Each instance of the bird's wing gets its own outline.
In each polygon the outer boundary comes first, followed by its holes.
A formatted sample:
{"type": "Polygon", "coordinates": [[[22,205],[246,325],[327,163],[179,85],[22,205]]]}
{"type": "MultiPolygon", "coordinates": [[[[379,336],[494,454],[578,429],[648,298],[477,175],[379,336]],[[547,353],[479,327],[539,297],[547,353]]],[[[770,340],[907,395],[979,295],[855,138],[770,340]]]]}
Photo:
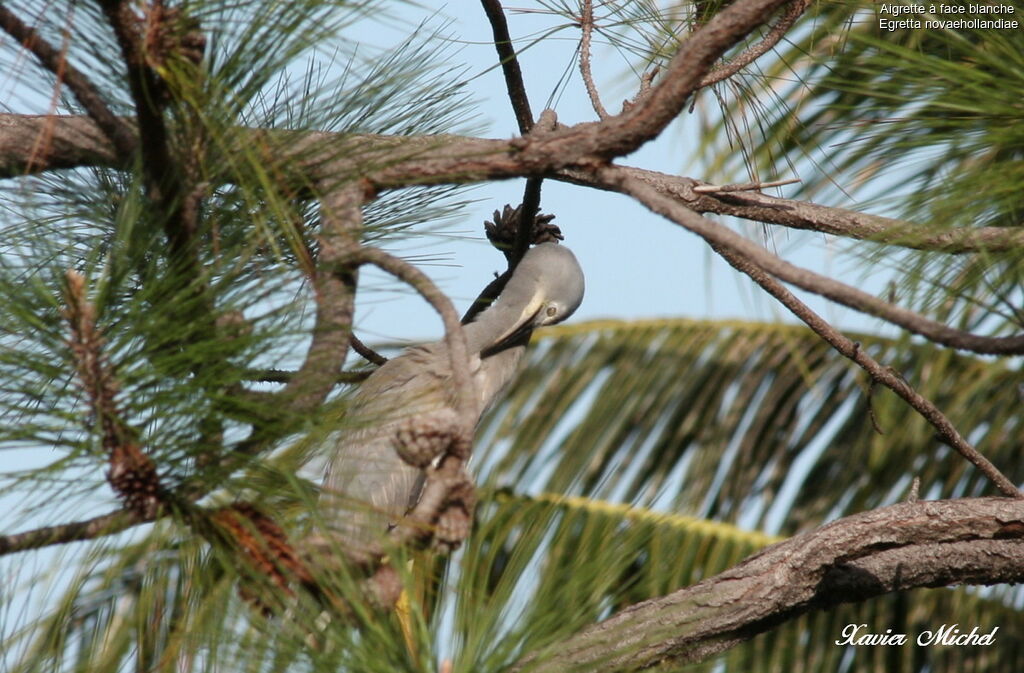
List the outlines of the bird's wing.
{"type": "Polygon", "coordinates": [[[335,452],[329,459],[321,496],[325,525],[346,549],[373,554],[383,534],[416,500],[422,487],[422,470],[405,463],[394,449],[393,438],[397,427],[421,414],[440,408],[447,403],[444,382],[445,369],[432,366],[436,358],[424,358],[431,353],[418,347],[390,360],[364,382],[355,396],[346,417],[346,429],[338,435],[335,452]]]}

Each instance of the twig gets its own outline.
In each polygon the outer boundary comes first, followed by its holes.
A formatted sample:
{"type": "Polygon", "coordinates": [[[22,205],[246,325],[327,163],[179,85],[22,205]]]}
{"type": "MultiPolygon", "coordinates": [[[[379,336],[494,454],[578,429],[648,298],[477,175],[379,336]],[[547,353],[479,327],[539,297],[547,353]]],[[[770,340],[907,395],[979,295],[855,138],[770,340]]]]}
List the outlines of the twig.
{"type": "Polygon", "coordinates": [[[65,55],[47,42],[32,28],[28,26],[4,6],[0,4],[0,27],[36,56],[41,64],[67,86],[75,97],[114,147],[120,161],[126,161],[135,151],[137,143],[131,128],[122,118],[113,114],[95,86],[85,74],[66,61],[65,55]]]}
{"type": "Polygon", "coordinates": [[[913,503],[919,501],[920,477],[915,476],[912,481],[908,495],[905,501],[909,503],[913,503]]]}
{"type": "Polygon", "coordinates": [[[635,96],[630,100],[624,100],[622,108],[623,112],[627,111],[639,103],[650,94],[653,81],[662,68],[656,64],[641,75],[640,86],[635,96]]]}
{"type": "Polygon", "coordinates": [[[378,353],[359,339],[353,331],[349,336],[350,345],[358,354],[371,363],[379,366],[386,363],[388,359],[378,353]]]}
{"type": "Polygon", "coordinates": [[[533,126],[534,120],[521,71],[511,39],[506,19],[499,0],[481,0],[484,10],[491,25],[495,47],[499,57],[509,97],[521,134],[526,135],[533,126]]]}
{"type": "Polygon", "coordinates": [[[659,74],[661,67],[656,64],[644,73],[641,77],[641,84],[637,96],[642,97],[646,95],[652,86],[654,78],[659,74]]]}
{"type": "Polygon", "coordinates": [[[782,16],[761,41],[745,50],[730,62],[721,64],[713,68],[701,81],[700,86],[705,87],[723,81],[754,61],[773,47],[782,39],[800,16],[811,4],[811,0],[800,0],[790,5],[782,16]]]}
{"type": "Polygon", "coordinates": [[[129,509],[145,519],[152,519],[163,507],[166,496],[153,461],[139,446],[137,435],[123,419],[116,398],[119,387],[109,362],[102,349],[104,340],[96,322],[95,309],[86,296],[85,279],[80,273],[70,270],[66,273],[65,308],[62,313],[69,324],[71,335],[69,343],[79,380],[89,399],[92,414],[99,424],[102,435],[102,444],[108,455],[110,468],[106,475],[108,482],[129,509]]]}
{"type": "Polygon", "coordinates": [[[594,26],[592,0],[582,0],[581,17],[579,22],[582,32],[579,64],[582,78],[593,108],[600,119],[605,120],[609,115],[602,103],[596,86],[593,80],[591,65],[591,55],[590,51],[592,34],[594,26]]]}
{"type": "Polygon", "coordinates": [[[763,189],[768,188],[787,185],[801,182],[800,178],[795,178],[766,182],[752,182],[724,185],[720,185],[700,184],[692,188],[695,193],[704,194],[723,193],[745,191],[759,191],[763,189]]]}
{"type": "Polygon", "coordinates": [[[944,414],[932,403],[917,392],[904,380],[888,368],[881,365],[792,294],[760,264],[760,256],[755,257],[747,254],[746,246],[739,246],[729,237],[720,236],[717,226],[705,221],[703,217],[660,194],[651,187],[641,182],[627,178],[621,183],[624,192],[632,195],[651,210],[664,216],[705,239],[728,263],[750,277],[839,352],[865,369],[872,378],[892,390],[927,420],[949,444],[993,482],[1001,492],[1010,497],[1024,498],[1024,494],[989,461],[964,439],[944,414]]]}
{"type": "Polygon", "coordinates": [[[878,421],[874,408],[873,394],[878,382],[876,378],[871,378],[866,394],[867,400],[869,419],[872,426],[875,432],[880,435],[884,435],[885,433],[882,429],[878,421]]]}
{"type": "MultiPolygon", "coordinates": [[[[297,372],[291,371],[272,369],[265,369],[261,370],[254,370],[247,373],[245,380],[268,383],[288,383],[296,376],[297,372]]],[[[374,370],[369,369],[365,370],[341,371],[335,379],[336,383],[345,384],[359,383],[365,380],[372,374],[374,370]]]]}
{"type": "Polygon", "coordinates": [[[156,518],[147,519],[136,512],[126,509],[120,509],[91,519],[45,527],[8,535],[0,536],[0,556],[12,553],[72,542],[88,540],[103,536],[115,534],[156,518]]]}

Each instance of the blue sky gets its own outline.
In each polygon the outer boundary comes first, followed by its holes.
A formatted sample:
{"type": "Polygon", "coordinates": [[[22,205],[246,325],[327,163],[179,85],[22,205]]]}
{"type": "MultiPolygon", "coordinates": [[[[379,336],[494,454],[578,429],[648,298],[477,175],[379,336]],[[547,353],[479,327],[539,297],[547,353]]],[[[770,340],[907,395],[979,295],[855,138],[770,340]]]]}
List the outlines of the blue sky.
{"type": "MultiPolygon", "coordinates": [[[[548,180],[543,186],[542,212],[552,212],[587,274],[587,297],[573,320],[681,316],[696,318],[736,318],[752,320],[793,320],[776,302],[717,257],[700,239],[641,207],[626,197],[548,180]]],[[[523,179],[479,185],[468,194],[479,201],[466,209],[467,216],[442,230],[459,238],[417,238],[392,250],[435,254],[445,261],[423,267],[463,310],[505,262],[483,239],[482,221],[505,203],[518,204],[522,197],[523,179]]],[[[518,133],[500,69],[492,68],[496,61],[490,28],[478,1],[456,0],[443,6],[433,20],[448,20],[460,52],[455,58],[471,64],[471,90],[479,102],[485,137],[508,138],[518,133]]],[[[579,35],[577,30],[565,30],[546,41],[523,51],[519,56],[534,113],[538,115],[568,69],[569,81],[554,107],[561,122],[567,124],[596,120],[573,60],[579,35]]],[[[442,333],[440,322],[429,307],[406,291],[398,294],[367,292],[357,311],[357,328],[366,340],[437,339],[442,333]]],[[[650,143],[620,163],[703,179],[702,165],[686,152],[697,147],[700,130],[695,116],[686,115],[666,131],[666,137],[650,143]]],[[[842,244],[820,235],[775,229],[768,245],[795,263],[825,273],[836,273],[833,255],[842,244]]],[[[635,91],[636,82],[618,51],[595,40],[594,75],[610,113],[635,91]]],[[[564,21],[545,13],[520,13],[508,8],[510,32],[518,44],[528,44],[533,37],[564,21]]],[[[812,296],[805,298],[811,306],[843,327],[868,330],[877,322],[812,296]]],[[[399,38],[407,26],[385,27],[375,23],[369,38],[382,45],[399,38]]],[[[874,274],[865,282],[855,271],[846,280],[880,293],[889,274],[874,274]]],[[[434,12],[406,5],[399,22],[413,25],[434,12]]],[[[394,290],[394,282],[371,272],[363,275],[367,288],[385,284],[394,290]]],[[[506,8],[537,6],[533,3],[506,2],[506,8]]],[[[792,187],[769,193],[788,196],[792,187]]]]}

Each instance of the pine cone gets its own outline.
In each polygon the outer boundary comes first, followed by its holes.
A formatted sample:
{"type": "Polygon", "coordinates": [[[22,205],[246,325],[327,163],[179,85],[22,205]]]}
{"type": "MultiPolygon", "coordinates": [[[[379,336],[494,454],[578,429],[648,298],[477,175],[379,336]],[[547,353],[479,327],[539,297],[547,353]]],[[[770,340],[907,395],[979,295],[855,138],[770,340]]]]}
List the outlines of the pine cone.
{"type": "Polygon", "coordinates": [[[161,494],[162,490],[155,463],[134,444],[127,444],[113,448],[110,458],[110,468],[107,474],[108,482],[124,501],[126,507],[144,519],[155,518],[161,506],[161,494]]]}
{"type": "Polygon", "coordinates": [[[462,439],[457,416],[453,409],[445,407],[434,412],[411,417],[404,420],[394,434],[393,445],[400,458],[408,464],[422,469],[427,467],[438,457],[454,450],[463,451],[467,442],[462,439]]]}
{"type": "Polygon", "coordinates": [[[450,553],[459,547],[468,537],[472,529],[473,515],[477,500],[474,485],[467,475],[464,480],[452,485],[436,522],[432,542],[432,547],[443,553],[450,553]]]}
{"type": "MultiPolygon", "coordinates": [[[[510,205],[506,204],[500,213],[496,210],[493,214],[494,221],[484,221],[485,233],[489,241],[507,257],[513,248],[516,237],[516,233],[521,214],[522,204],[513,209],[510,205]]],[[[564,239],[559,227],[551,223],[556,215],[539,213],[535,216],[530,243],[534,245],[545,242],[556,242],[564,239]]]]}

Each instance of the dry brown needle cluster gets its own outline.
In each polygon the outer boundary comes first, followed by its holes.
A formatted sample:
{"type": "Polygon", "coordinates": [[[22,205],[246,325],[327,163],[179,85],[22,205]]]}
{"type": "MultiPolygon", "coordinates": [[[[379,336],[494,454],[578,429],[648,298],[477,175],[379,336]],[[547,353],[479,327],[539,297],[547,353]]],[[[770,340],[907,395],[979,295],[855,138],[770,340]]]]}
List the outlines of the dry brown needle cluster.
{"type": "Polygon", "coordinates": [[[162,489],[154,461],[142,451],[138,442],[137,433],[123,421],[116,399],[119,387],[113,372],[113,368],[103,351],[105,341],[96,323],[96,307],[88,300],[85,279],[81,273],[70,269],[66,274],[65,305],[63,314],[70,327],[71,336],[68,342],[80,384],[87,396],[94,423],[98,424],[102,435],[102,445],[109,457],[108,482],[125,503],[126,508],[146,519],[154,518],[160,509],[162,489]]]}

